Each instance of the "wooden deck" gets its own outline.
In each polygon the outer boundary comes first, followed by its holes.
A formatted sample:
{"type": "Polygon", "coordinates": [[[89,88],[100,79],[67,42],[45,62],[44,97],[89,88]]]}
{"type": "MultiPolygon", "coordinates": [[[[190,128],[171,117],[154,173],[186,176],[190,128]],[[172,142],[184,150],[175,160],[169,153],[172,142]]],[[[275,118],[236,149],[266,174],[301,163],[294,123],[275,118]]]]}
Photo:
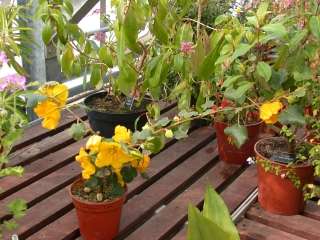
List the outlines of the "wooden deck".
{"type": "MultiPolygon", "coordinates": [[[[154,156],[148,173],[150,178],[146,180],[138,178],[128,186],[128,199],[123,210],[120,233],[116,239],[139,240],[168,239],[181,240],[186,238],[187,207],[189,203],[201,207],[205,188],[209,184],[213,186],[220,192],[231,212],[235,212],[241,205],[256,189],[256,170],[254,166],[231,166],[219,161],[214,129],[210,127],[193,128],[189,138],[179,141],[170,140],[164,150],[154,156]]],[[[66,130],[74,120],[67,113],[57,130],[49,132],[37,125],[27,128],[25,138],[17,144],[11,158],[11,165],[24,165],[25,173],[22,178],[8,177],[0,180],[0,186],[4,190],[0,195],[0,209],[4,208],[6,204],[17,197],[25,199],[28,203],[29,209],[26,216],[19,221],[20,227],[16,232],[21,239],[36,240],[62,240],[81,239],[74,208],[68,195],[66,189],[74,180],[80,176],[80,169],[74,158],[80,147],[85,144],[86,138],[76,143],[72,140],[66,130]]],[[[320,211],[312,203],[308,203],[308,207],[303,215],[288,217],[277,216],[265,213],[256,205],[252,207],[238,224],[242,239],[259,240],[265,239],[278,240],[320,239],[320,211]]],[[[163,115],[173,116],[176,111],[174,105],[164,106],[163,115]]],[[[11,217],[0,212],[1,221],[11,217]]],[[[86,121],[85,113],[79,110],[78,114],[86,121]]],[[[4,239],[10,239],[9,233],[4,239]]]]}

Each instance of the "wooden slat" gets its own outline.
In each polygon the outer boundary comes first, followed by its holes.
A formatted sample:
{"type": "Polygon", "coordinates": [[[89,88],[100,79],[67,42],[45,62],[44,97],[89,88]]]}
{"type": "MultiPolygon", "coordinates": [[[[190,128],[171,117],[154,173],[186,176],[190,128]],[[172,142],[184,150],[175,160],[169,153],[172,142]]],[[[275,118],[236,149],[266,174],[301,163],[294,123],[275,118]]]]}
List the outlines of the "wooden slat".
{"type": "Polygon", "coordinates": [[[320,221],[306,217],[301,215],[289,216],[284,216],[272,214],[267,212],[263,210],[257,205],[253,206],[247,213],[247,218],[253,221],[256,221],[274,228],[305,238],[311,240],[319,239],[320,235],[320,221]]]}
{"type": "Polygon", "coordinates": [[[281,231],[277,229],[261,224],[247,219],[243,219],[237,226],[242,240],[305,240],[305,238],[302,238],[291,234],[286,232],[281,231]]]}
{"type": "MultiPolygon", "coordinates": [[[[30,144],[41,140],[49,136],[52,136],[60,132],[69,127],[76,121],[74,117],[69,113],[65,111],[62,112],[61,120],[57,128],[53,130],[50,131],[42,127],[41,124],[37,124],[33,126],[26,128],[24,132],[24,137],[19,141],[18,141],[13,150],[16,150],[26,146],[30,144]]],[[[87,118],[86,114],[84,110],[80,108],[78,108],[73,110],[75,114],[84,120],[87,118]]]]}
{"type": "MultiPolygon", "coordinates": [[[[148,172],[150,179],[146,181],[138,177],[133,183],[129,185],[129,191],[128,198],[132,197],[133,195],[142,191],[162,176],[184,161],[187,157],[198,149],[204,146],[214,138],[214,132],[212,128],[204,128],[193,132],[190,134],[190,138],[185,139],[176,143],[153,158],[148,172]]],[[[55,221],[37,232],[27,239],[73,239],[79,235],[77,222],[74,211],[72,211],[63,216],[63,218],[55,221]]],[[[61,209],[65,207],[62,205],[61,209]]]]}
{"type": "Polygon", "coordinates": [[[320,221],[320,208],[318,204],[317,206],[317,203],[312,201],[308,201],[306,205],[306,207],[304,211],[303,215],[314,219],[320,221]]]}
{"type": "Polygon", "coordinates": [[[3,190],[3,191],[0,195],[0,200],[15,192],[35,182],[41,178],[53,172],[67,164],[74,161],[74,157],[78,154],[80,147],[84,145],[87,139],[82,140],[74,143],[65,148],[53,153],[46,156],[26,166],[25,167],[25,172],[22,177],[19,178],[12,176],[7,177],[0,180],[0,184],[3,190]]]}
{"type": "MultiPolygon", "coordinates": [[[[223,198],[231,213],[235,211],[238,207],[252,192],[256,187],[257,176],[256,167],[252,166],[247,169],[239,176],[225,189],[220,193],[221,197],[223,198]]],[[[185,226],[171,239],[174,240],[185,240],[187,235],[187,227],[185,226]]]]}
{"type": "Polygon", "coordinates": [[[185,223],[187,216],[187,212],[188,204],[192,203],[192,204],[196,206],[200,204],[203,200],[204,195],[206,186],[209,184],[216,188],[221,187],[236,171],[242,169],[238,166],[227,165],[220,161],[213,167],[195,183],[178,196],[171,202],[162,210],[156,214],[148,221],[140,227],[133,233],[125,239],[132,240],[137,239],[142,240],[167,239],[175,232],[185,223]]]}

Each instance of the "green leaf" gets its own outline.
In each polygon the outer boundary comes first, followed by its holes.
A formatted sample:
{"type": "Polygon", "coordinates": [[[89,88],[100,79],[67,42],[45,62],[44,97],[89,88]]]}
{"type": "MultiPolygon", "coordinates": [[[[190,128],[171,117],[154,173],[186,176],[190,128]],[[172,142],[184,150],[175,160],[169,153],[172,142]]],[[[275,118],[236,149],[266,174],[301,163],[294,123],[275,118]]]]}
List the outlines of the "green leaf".
{"type": "Polygon", "coordinates": [[[280,38],[284,37],[287,33],[287,31],[283,24],[279,23],[275,23],[273,24],[268,24],[262,27],[262,31],[263,30],[269,34],[275,37],[280,38]]]}
{"type": "Polygon", "coordinates": [[[202,214],[209,219],[226,232],[233,236],[232,240],[233,239],[235,240],[239,239],[240,240],[238,232],[230,216],[229,210],[223,200],[219,195],[213,188],[208,186],[205,195],[203,210],[202,214]]]}
{"type": "Polygon", "coordinates": [[[168,44],[169,38],[168,32],[163,23],[157,16],[154,21],[154,23],[152,27],[152,31],[159,41],[164,44],[168,44]]]}
{"type": "Polygon", "coordinates": [[[257,15],[259,23],[261,24],[264,20],[266,16],[268,13],[269,3],[266,1],[265,1],[261,3],[258,8],[257,12],[256,16],[257,15]]]}
{"type": "Polygon", "coordinates": [[[126,166],[121,169],[121,174],[123,178],[123,180],[127,183],[128,183],[132,182],[137,175],[137,170],[134,168],[130,166],[126,166]]]}
{"type": "Polygon", "coordinates": [[[74,56],[73,51],[71,46],[68,46],[65,50],[65,51],[62,56],[61,61],[61,66],[62,72],[69,76],[72,74],[72,65],[74,60],[74,56]]]}
{"type": "Polygon", "coordinates": [[[258,75],[264,79],[264,80],[268,82],[270,79],[272,75],[272,70],[269,64],[268,64],[264,62],[259,62],[257,65],[257,71],[258,75]]]}
{"type": "Polygon", "coordinates": [[[312,33],[316,38],[320,39],[320,17],[318,16],[312,16],[310,19],[309,26],[312,33]]]}
{"type": "Polygon", "coordinates": [[[52,27],[49,22],[46,22],[43,27],[42,32],[42,36],[43,42],[47,45],[48,45],[51,39],[53,32],[52,27]]]}
{"type": "Polygon", "coordinates": [[[93,65],[92,68],[92,70],[90,78],[90,83],[92,86],[97,87],[100,83],[102,80],[101,72],[100,70],[100,66],[98,65],[93,65]]]}
{"type": "Polygon", "coordinates": [[[224,131],[225,134],[231,137],[232,137],[233,142],[237,148],[241,148],[242,145],[246,142],[248,138],[248,134],[247,129],[245,126],[241,126],[241,125],[236,124],[226,128],[224,131]]]}
{"type": "Polygon", "coordinates": [[[110,68],[114,67],[113,66],[112,54],[111,53],[107,47],[103,46],[99,49],[99,59],[110,68]]]}
{"type": "Polygon", "coordinates": [[[8,167],[0,170],[0,177],[11,176],[21,177],[22,176],[24,172],[24,168],[20,166],[17,166],[13,167],[8,167]]]}
{"type": "Polygon", "coordinates": [[[242,75],[239,75],[235,76],[231,76],[227,77],[226,82],[225,80],[222,86],[222,88],[226,88],[229,87],[235,83],[235,82],[243,77],[242,75]]]}
{"type": "Polygon", "coordinates": [[[156,122],[155,127],[164,127],[168,125],[170,123],[170,119],[167,117],[165,117],[161,119],[156,122]]]}
{"type": "Polygon", "coordinates": [[[235,239],[232,234],[226,232],[221,228],[214,222],[207,218],[202,215],[199,210],[191,205],[189,205],[188,210],[188,229],[187,240],[215,240],[213,239],[220,240],[237,240],[237,238],[235,239]]]}
{"type": "Polygon", "coordinates": [[[297,105],[291,105],[279,115],[279,120],[281,124],[285,125],[292,124],[296,125],[303,126],[306,124],[306,119],[305,121],[304,113],[301,107],[297,105]]]}
{"type": "Polygon", "coordinates": [[[235,52],[233,54],[231,58],[231,62],[232,62],[239,57],[240,57],[246,54],[252,47],[253,46],[248,44],[242,43],[235,49],[235,52]]]}
{"type": "Polygon", "coordinates": [[[74,124],[70,127],[69,131],[73,139],[75,139],[77,141],[81,140],[85,135],[86,133],[86,128],[84,124],[82,123],[76,123],[74,124]]]}
{"type": "MultiPolygon", "coordinates": [[[[14,230],[19,226],[15,220],[13,219],[9,219],[11,220],[7,220],[3,222],[4,227],[9,231],[13,231],[14,230]]],[[[0,236],[1,238],[1,234],[0,236]]]]}
{"type": "Polygon", "coordinates": [[[125,65],[127,66],[122,66],[120,69],[120,73],[118,79],[118,86],[121,92],[128,96],[130,95],[133,89],[136,84],[137,80],[137,74],[135,70],[130,67],[131,66],[125,65]]]}
{"type": "Polygon", "coordinates": [[[215,64],[220,55],[220,51],[223,46],[224,34],[223,32],[214,32],[212,36],[213,47],[214,47],[209,54],[208,54],[200,65],[199,68],[199,72],[198,74],[201,79],[207,80],[215,71],[215,64]]]}
{"type": "Polygon", "coordinates": [[[14,218],[18,219],[24,216],[27,209],[27,204],[25,200],[21,199],[16,199],[9,203],[8,208],[10,212],[14,217],[14,218]]]}
{"type": "Polygon", "coordinates": [[[154,154],[158,153],[164,148],[165,144],[165,136],[163,135],[159,136],[155,136],[147,140],[144,146],[145,149],[150,151],[154,154]]]}
{"type": "Polygon", "coordinates": [[[235,89],[231,87],[227,88],[224,94],[224,96],[228,99],[236,101],[240,103],[245,96],[246,93],[253,87],[253,83],[252,82],[248,82],[244,81],[237,89],[235,89]]]}

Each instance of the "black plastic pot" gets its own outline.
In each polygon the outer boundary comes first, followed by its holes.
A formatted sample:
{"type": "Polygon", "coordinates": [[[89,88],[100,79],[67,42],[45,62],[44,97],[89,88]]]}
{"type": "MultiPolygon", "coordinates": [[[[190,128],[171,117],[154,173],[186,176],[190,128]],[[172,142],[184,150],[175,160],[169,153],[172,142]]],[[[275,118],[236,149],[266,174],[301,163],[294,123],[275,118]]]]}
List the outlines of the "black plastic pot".
{"type": "Polygon", "coordinates": [[[136,119],[140,117],[137,125],[137,129],[141,129],[147,121],[146,114],[146,110],[144,110],[133,112],[124,113],[108,112],[103,112],[95,110],[90,108],[88,103],[92,102],[92,99],[106,96],[106,92],[98,92],[100,93],[95,93],[85,98],[84,103],[88,108],[87,112],[89,123],[91,127],[94,131],[99,132],[102,137],[111,138],[114,134],[114,128],[118,125],[124,126],[133,131],[135,130],[135,123],[136,119]]]}

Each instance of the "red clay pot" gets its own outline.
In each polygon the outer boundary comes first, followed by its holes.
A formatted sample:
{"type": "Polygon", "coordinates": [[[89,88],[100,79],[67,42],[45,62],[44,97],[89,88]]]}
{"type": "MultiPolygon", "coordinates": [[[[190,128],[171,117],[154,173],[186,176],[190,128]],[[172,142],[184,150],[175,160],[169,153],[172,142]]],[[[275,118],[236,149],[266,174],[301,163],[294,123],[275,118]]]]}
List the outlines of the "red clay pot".
{"type": "Polygon", "coordinates": [[[248,135],[248,139],[244,145],[239,149],[234,145],[230,143],[228,137],[223,131],[229,126],[225,123],[221,122],[214,122],[214,126],[216,130],[216,134],[217,138],[219,155],[220,159],[228,163],[241,165],[245,163],[248,158],[249,157],[254,155],[254,147],[255,143],[259,140],[259,135],[262,131],[264,127],[264,123],[260,122],[255,124],[247,125],[248,135]]]}
{"type": "Polygon", "coordinates": [[[91,202],[83,200],[78,197],[73,195],[71,191],[72,187],[77,183],[83,180],[79,179],[73,183],[69,189],[69,193],[71,197],[76,210],[81,234],[84,240],[111,240],[118,234],[119,230],[121,215],[122,208],[126,197],[123,196],[114,200],[100,203],[91,202]]]}
{"type": "MultiPolygon", "coordinates": [[[[276,214],[289,216],[294,215],[301,213],[304,209],[305,204],[302,189],[305,184],[309,183],[313,183],[314,179],[314,170],[312,166],[307,164],[305,165],[291,166],[291,170],[293,168],[294,173],[298,176],[301,182],[301,187],[297,188],[288,178],[279,176],[271,172],[266,172],[264,168],[258,162],[257,166],[258,172],[258,201],[262,208],[269,212],[276,214]]],[[[279,163],[266,158],[260,154],[257,150],[258,144],[262,144],[262,142],[258,141],[255,146],[255,151],[257,160],[261,159],[269,161],[274,166],[279,166],[284,173],[286,173],[289,167],[285,164],[279,163]]]]}

